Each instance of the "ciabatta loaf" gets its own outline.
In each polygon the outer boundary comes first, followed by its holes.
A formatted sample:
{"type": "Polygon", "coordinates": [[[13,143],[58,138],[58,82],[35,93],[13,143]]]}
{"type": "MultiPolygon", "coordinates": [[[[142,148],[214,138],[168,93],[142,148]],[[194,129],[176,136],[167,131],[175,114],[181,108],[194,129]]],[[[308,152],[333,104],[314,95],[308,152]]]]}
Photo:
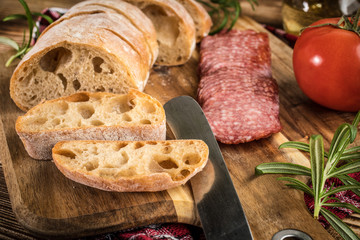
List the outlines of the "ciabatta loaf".
{"type": "Polygon", "coordinates": [[[161,65],[168,65],[171,66],[185,64],[191,56],[196,44],[195,29],[194,22],[190,15],[187,11],[181,4],[174,0],[125,0],[125,1],[135,5],[143,11],[148,18],[150,18],[156,30],[159,47],[159,55],[156,64],[161,65]]]}
{"type": "Polygon", "coordinates": [[[208,13],[202,5],[195,0],[175,0],[178,2],[182,4],[191,16],[193,19],[195,25],[196,35],[196,42],[200,42],[201,41],[203,37],[207,36],[210,31],[212,25],[212,21],[211,18],[208,13]]]}
{"type": "MultiPolygon", "coordinates": [[[[158,55],[158,46],[156,36],[156,32],[154,27],[151,21],[140,9],[133,5],[123,1],[119,0],[88,0],[76,4],[69,9],[62,17],[53,23],[44,30],[42,34],[44,34],[52,27],[56,25],[65,20],[69,20],[73,17],[81,15],[87,15],[87,17],[97,18],[99,17],[98,13],[116,13],[121,17],[123,16],[127,18],[126,20],[122,19],[117,19],[117,24],[116,25],[120,24],[124,27],[129,28],[135,27],[137,32],[138,31],[142,32],[143,36],[138,38],[144,38],[148,48],[150,49],[151,57],[151,65],[155,63],[158,55]]],[[[115,31],[122,36],[125,37],[127,36],[122,34],[123,33],[122,28],[119,28],[120,31],[115,31]]]]}
{"type": "Polygon", "coordinates": [[[147,191],[161,191],[181,185],[185,183],[206,165],[208,158],[208,147],[202,140],[173,140],[171,141],[70,141],[60,142],[56,144],[52,151],[54,161],[59,170],[67,177],[75,181],[89,186],[108,191],[128,192],[147,191]]]}
{"type": "Polygon", "coordinates": [[[96,17],[89,17],[85,15],[80,15],[61,22],[50,28],[38,41],[35,45],[24,57],[16,68],[10,81],[10,94],[17,106],[23,110],[27,110],[44,100],[52,99],[82,91],[97,91],[119,93],[125,93],[131,88],[143,90],[149,75],[149,61],[141,51],[147,47],[145,42],[139,39],[144,37],[138,30],[139,41],[136,41],[135,28],[129,30],[117,23],[115,14],[111,15],[99,12],[96,17]],[[134,32],[126,37],[117,33],[121,29],[125,32],[134,32]]]}
{"type": "Polygon", "coordinates": [[[136,90],[131,89],[128,94],[95,93],[85,92],[77,93],[73,95],[47,101],[38,105],[31,109],[23,116],[18,117],[16,124],[16,130],[22,141],[28,153],[32,158],[39,159],[51,159],[51,149],[57,142],[65,140],[89,139],[110,140],[166,140],[166,122],[164,109],[158,101],[150,96],[136,90]]]}

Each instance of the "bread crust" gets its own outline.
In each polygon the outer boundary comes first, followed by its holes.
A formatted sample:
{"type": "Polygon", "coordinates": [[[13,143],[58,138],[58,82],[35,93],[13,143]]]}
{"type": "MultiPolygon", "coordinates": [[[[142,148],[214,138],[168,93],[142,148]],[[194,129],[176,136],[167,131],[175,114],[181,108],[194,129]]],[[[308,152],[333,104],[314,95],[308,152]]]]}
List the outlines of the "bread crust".
{"type": "MultiPolygon", "coordinates": [[[[25,124],[25,119],[29,116],[35,115],[37,110],[41,109],[44,104],[50,104],[63,101],[74,101],[74,97],[78,96],[77,94],[47,101],[36,106],[31,109],[23,116],[19,116],[16,122],[15,127],[16,131],[23,143],[26,150],[31,158],[42,160],[49,160],[52,156],[51,149],[57,142],[67,140],[86,140],[90,139],[103,140],[129,140],[133,141],[146,140],[166,140],[166,122],[164,110],[160,102],[148,95],[133,89],[131,89],[127,95],[132,98],[137,98],[141,101],[150,101],[156,108],[158,112],[157,116],[158,122],[150,124],[139,124],[135,123],[131,124],[123,124],[120,120],[118,125],[108,126],[87,126],[72,128],[57,129],[39,130],[35,131],[27,129],[25,124]]],[[[86,92],[87,95],[99,98],[103,98],[109,96],[116,96],[116,94],[104,93],[105,92],[92,93],[86,92]]]]}
{"type": "Polygon", "coordinates": [[[152,66],[152,54],[151,50],[148,45],[145,37],[142,32],[137,29],[126,17],[121,14],[119,14],[113,10],[101,6],[85,5],[77,8],[73,7],[68,12],[70,15],[68,19],[64,19],[64,21],[72,21],[70,18],[82,15],[81,13],[85,13],[87,12],[95,16],[85,16],[83,21],[87,21],[85,18],[92,17],[96,18],[96,22],[105,19],[107,19],[100,24],[99,22],[98,27],[103,26],[103,28],[107,29],[123,40],[135,50],[140,56],[144,65],[148,65],[150,69],[152,66]],[[105,13],[108,17],[103,17],[105,13]]]}
{"type": "Polygon", "coordinates": [[[112,0],[88,0],[79,3],[73,6],[74,7],[76,6],[80,8],[87,5],[96,6],[100,6],[108,8],[113,10],[120,14],[124,15],[139,31],[143,32],[145,38],[151,50],[152,54],[152,64],[154,64],[157,58],[159,51],[156,35],[156,31],[150,19],[138,8],[124,1],[112,0]]]}
{"type": "MultiPolygon", "coordinates": [[[[58,89],[61,87],[61,81],[56,78],[58,67],[52,73],[48,73],[40,67],[42,58],[53,49],[63,48],[72,50],[76,48],[82,50],[90,52],[101,57],[118,69],[112,69],[113,73],[120,75],[110,78],[113,82],[101,82],[100,80],[92,79],[83,80],[83,86],[90,83],[97,84],[97,87],[105,87],[101,84],[108,84],[108,89],[104,89],[105,91],[119,93],[123,93],[127,92],[129,88],[135,88],[141,91],[143,90],[149,75],[149,65],[143,62],[140,55],[127,43],[112,32],[101,26],[101,24],[111,25],[111,21],[107,19],[99,20],[82,16],[78,16],[69,21],[64,21],[53,27],[45,34],[41,38],[29,52],[25,55],[16,68],[10,81],[10,95],[18,107],[25,111],[42,101],[62,96],[71,94],[78,91],[96,91],[95,86],[87,86],[88,89],[81,88],[77,90],[68,88],[62,92],[58,89]],[[24,84],[24,80],[35,71],[42,72],[52,77],[51,80],[37,79],[41,83],[36,86],[31,82],[30,86],[24,84]],[[30,96],[24,96],[31,91],[39,91],[36,95],[36,99],[32,100],[30,96]],[[91,24],[92,28],[88,28],[84,26],[84,19],[87,26],[91,24]],[[50,91],[54,91],[53,96],[48,96],[50,91]],[[50,80],[57,81],[51,84],[50,80]]],[[[81,77],[79,71],[85,71],[79,64],[74,71],[66,72],[69,78],[74,78],[81,77]]],[[[65,72],[69,64],[64,63],[65,72]]],[[[108,14],[103,14],[105,18],[108,14]]],[[[108,26],[110,30],[113,27],[108,26]]]]}
{"type": "Polygon", "coordinates": [[[42,132],[25,132],[19,131],[17,132],[29,156],[35,159],[42,160],[52,160],[51,149],[57,142],[68,140],[86,140],[90,139],[107,140],[120,140],[124,141],[127,140],[131,141],[150,140],[166,140],[166,124],[160,124],[158,125],[147,125],[123,127],[119,126],[108,126],[84,127],[75,129],[53,130],[42,132]]]}
{"type": "MultiPolygon", "coordinates": [[[[57,143],[53,149],[53,156],[54,162],[58,169],[68,178],[76,182],[92,187],[107,191],[126,192],[148,192],[161,191],[182,185],[204,168],[208,161],[209,150],[206,144],[200,140],[181,140],[159,141],[151,141],[151,145],[155,143],[160,144],[166,142],[171,146],[179,142],[192,141],[197,144],[201,159],[198,164],[189,175],[181,179],[173,179],[171,175],[165,171],[163,172],[150,172],[139,175],[119,176],[101,176],[85,169],[83,170],[76,169],[70,166],[59,153],[62,149],[64,145],[69,143],[72,144],[83,143],[96,144],[101,142],[99,141],[90,141],[66,141],[57,143]]],[[[104,143],[114,143],[116,142],[102,141],[104,143]]],[[[129,141],[123,141],[120,143],[132,143],[129,141]]],[[[141,141],[141,143],[147,144],[147,141],[141,141]]],[[[139,164],[147,164],[140,161],[139,159],[139,164]]]]}
{"type": "MultiPolygon", "coordinates": [[[[156,41],[156,32],[150,20],[144,15],[140,9],[128,3],[122,1],[104,0],[90,0],[88,1],[84,1],[74,5],[59,19],[46,28],[42,33],[40,37],[50,29],[63,21],[68,20],[76,16],[85,15],[88,17],[98,18],[97,13],[108,13],[111,20],[115,20],[112,25],[108,25],[107,27],[111,26],[113,31],[125,38],[133,34],[131,31],[124,35],[124,31],[132,26],[135,27],[132,31],[137,32],[137,31],[142,33],[144,37],[137,36],[137,38],[132,38],[127,41],[131,46],[132,42],[137,47],[140,45],[136,42],[140,40],[145,42],[148,50],[139,49],[141,54],[149,53],[151,56],[149,60],[149,66],[151,67],[154,63],[158,54],[158,45],[156,41]]],[[[150,57],[144,56],[146,60],[150,57]]]]}

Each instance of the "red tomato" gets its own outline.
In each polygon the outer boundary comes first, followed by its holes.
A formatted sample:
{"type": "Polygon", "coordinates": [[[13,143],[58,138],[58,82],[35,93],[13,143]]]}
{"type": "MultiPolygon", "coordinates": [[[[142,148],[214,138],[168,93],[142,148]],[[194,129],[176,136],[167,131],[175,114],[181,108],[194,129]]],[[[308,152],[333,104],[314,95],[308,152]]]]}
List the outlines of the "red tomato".
{"type": "MultiPolygon", "coordinates": [[[[360,37],[354,32],[344,30],[331,26],[321,26],[323,27],[306,28],[296,42],[293,53],[293,66],[296,79],[302,91],[311,99],[317,103],[324,106],[335,110],[346,111],[356,111],[360,110],[360,37]]],[[[332,23],[336,24],[340,18],[333,18],[331,19],[323,19],[312,24],[317,25],[325,23],[332,23]]]]}

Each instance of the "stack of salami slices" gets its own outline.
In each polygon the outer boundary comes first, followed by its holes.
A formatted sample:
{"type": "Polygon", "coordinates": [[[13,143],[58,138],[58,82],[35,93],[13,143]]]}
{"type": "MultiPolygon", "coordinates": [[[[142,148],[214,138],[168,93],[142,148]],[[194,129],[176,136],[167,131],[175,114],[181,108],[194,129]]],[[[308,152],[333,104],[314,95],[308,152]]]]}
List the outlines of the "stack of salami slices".
{"type": "Polygon", "coordinates": [[[229,32],[225,32],[212,36],[208,36],[202,40],[200,48],[200,62],[199,66],[200,80],[198,91],[198,100],[208,120],[217,140],[226,144],[236,144],[255,140],[266,137],[281,130],[281,125],[279,119],[279,104],[278,87],[276,81],[272,78],[271,67],[271,56],[268,37],[266,33],[259,33],[252,30],[233,30],[229,32]]]}

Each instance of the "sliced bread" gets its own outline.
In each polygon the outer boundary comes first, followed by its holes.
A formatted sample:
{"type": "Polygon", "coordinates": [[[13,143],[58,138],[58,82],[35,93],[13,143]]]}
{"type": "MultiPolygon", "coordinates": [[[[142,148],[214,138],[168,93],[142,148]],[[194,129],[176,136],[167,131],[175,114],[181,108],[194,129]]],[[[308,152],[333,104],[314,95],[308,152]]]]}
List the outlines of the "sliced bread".
{"type": "Polygon", "coordinates": [[[108,191],[128,192],[151,191],[160,191],[175,187],[186,183],[190,178],[203,169],[207,162],[209,151],[207,146],[202,140],[172,140],[170,141],[66,141],[57,143],[52,151],[54,162],[59,170],[67,177],[72,180],[92,187],[108,191]]]}
{"type": "Polygon", "coordinates": [[[195,25],[192,18],[185,8],[181,4],[174,0],[125,0],[125,1],[135,5],[143,11],[148,18],[150,18],[156,30],[159,47],[159,54],[155,64],[172,66],[186,63],[190,58],[195,48],[196,41],[195,32],[195,25]]]}
{"type": "Polygon", "coordinates": [[[195,0],[175,0],[184,6],[193,19],[195,25],[196,35],[196,42],[200,42],[201,41],[203,37],[207,36],[210,31],[212,25],[212,21],[211,18],[208,13],[202,5],[195,0]]]}
{"type": "Polygon", "coordinates": [[[69,21],[65,20],[50,28],[38,41],[35,45],[24,57],[16,68],[10,81],[10,94],[17,106],[23,110],[28,110],[43,100],[47,100],[69,95],[81,91],[100,91],[118,93],[125,93],[131,88],[143,90],[149,75],[149,65],[144,63],[144,58],[126,40],[116,34],[116,25],[109,15],[104,13],[98,13],[96,18],[83,15],[74,17],[69,21]]]}
{"type": "Polygon", "coordinates": [[[23,116],[18,117],[16,124],[16,130],[24,145],[26,150],[31,157],[37,159],[51,159],[51,149],[57,142],[65,140],[86,140],[90,139],[107,140],[166,140],[166,122],[164,110],[162,106],[157,100],[146,94],[130,88],[129,94],[94,93],[86,92],[77,93],[70,96],[57,99],[50,100],[40,104],[31,109],[23,116]]]}

